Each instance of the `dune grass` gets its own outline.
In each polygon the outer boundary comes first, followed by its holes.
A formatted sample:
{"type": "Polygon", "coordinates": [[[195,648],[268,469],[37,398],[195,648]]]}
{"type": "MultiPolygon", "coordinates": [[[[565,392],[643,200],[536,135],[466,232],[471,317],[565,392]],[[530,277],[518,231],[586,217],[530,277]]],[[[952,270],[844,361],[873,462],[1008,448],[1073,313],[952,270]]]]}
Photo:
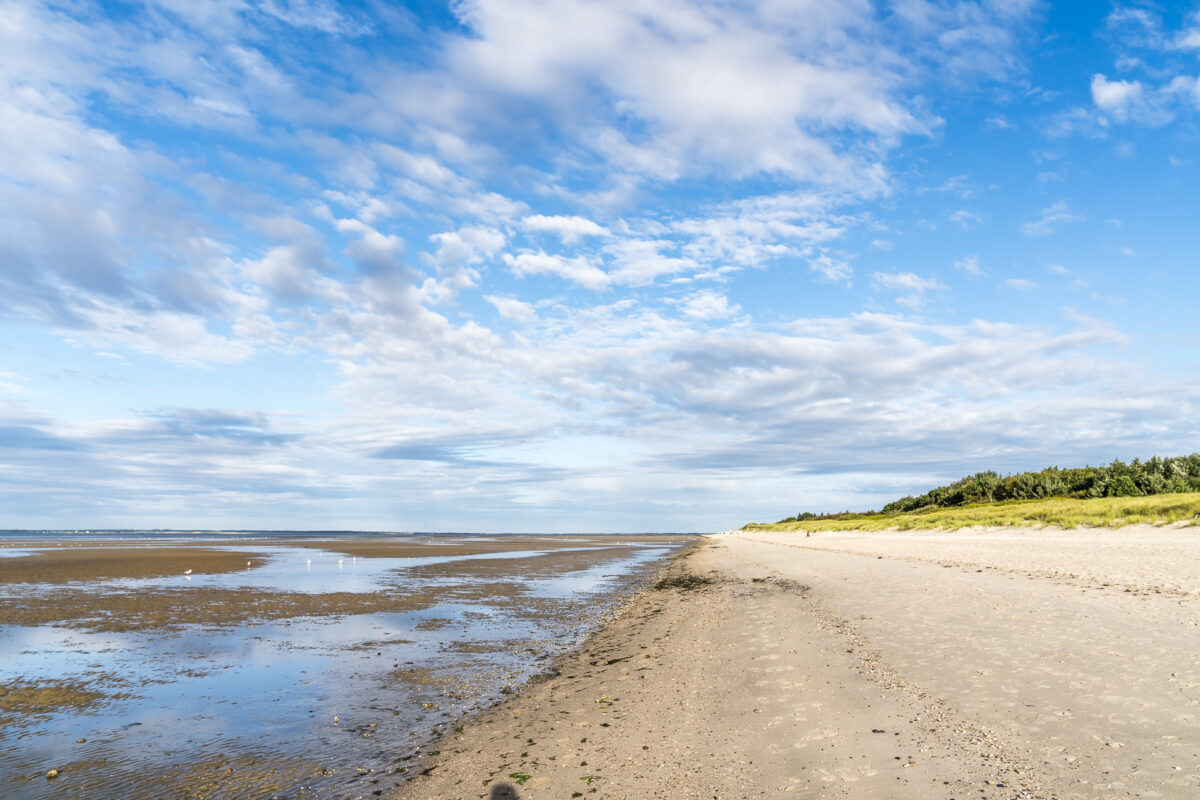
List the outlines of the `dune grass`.
{"type": "Polygon", "coordinates": [[[1162,524],[1180,522],[1200,525],[1200,493],[1189,493],[1128,497],[1096,498],[1092,499],[1054,498],[986,503],[899,513],[847,514],[810,520],[746,525],[743,530],[773,531],[958,529],[970,526],[1053,526],[1065,528],[1090,527],[1121,527],[1134,524],[1162,524]]]}

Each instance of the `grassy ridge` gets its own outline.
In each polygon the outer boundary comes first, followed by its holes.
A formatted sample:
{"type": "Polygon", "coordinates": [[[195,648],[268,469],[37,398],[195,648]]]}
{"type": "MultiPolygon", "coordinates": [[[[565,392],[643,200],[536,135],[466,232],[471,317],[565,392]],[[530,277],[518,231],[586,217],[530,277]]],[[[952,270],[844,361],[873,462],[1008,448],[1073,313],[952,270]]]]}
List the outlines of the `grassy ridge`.
{"type": "Polygon", "coordinates": [[[766,524],[752,523],[744,526],[744,530],[776,531],[957,529],[969,526],[1005,526],[1046,525],[1066,528],[1085,527],[1121,527],[1130,524],[1187,522],[1200,525],[1200,492],[1152,495],[1140,497],[1106,497],[1089,499],[1053,498],[985,503],[904,512],[850,513],[798,521],[794,520],[766,524]]]}

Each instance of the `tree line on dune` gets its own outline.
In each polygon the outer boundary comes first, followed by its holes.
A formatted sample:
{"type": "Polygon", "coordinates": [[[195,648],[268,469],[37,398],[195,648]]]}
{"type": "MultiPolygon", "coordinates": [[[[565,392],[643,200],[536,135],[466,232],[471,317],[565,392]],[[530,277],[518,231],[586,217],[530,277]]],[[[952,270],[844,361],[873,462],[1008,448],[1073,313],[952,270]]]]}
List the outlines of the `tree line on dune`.
{"type": "MultiPolygon", "coordinates": [[[[1003,476],[993,471],[980,472],[917,496],[906,496],[884,506],[880,513],[900,513],[984,503],[1057,497],[1088,498],[1141,496],[1173,493],[1200,492],[1200,452],[1193,455],[1163,458],[1156,456],[1146,461],[1135,459],[1128,464],[1117,459],[1107,466],[1072,468],[1049,467],[1040,471],[1003,476]]],[[[804,512],[784,521],[837,517],[845,515],[821,515],[804,512]]]]}

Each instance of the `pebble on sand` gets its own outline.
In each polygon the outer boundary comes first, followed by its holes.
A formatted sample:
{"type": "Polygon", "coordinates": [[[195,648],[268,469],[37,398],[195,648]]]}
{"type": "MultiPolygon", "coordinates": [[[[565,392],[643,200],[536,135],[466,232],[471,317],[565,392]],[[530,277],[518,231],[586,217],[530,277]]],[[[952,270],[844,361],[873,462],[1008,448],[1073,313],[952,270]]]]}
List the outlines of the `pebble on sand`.
{"type": "Polygon", "coordinates": [[[60,773],[58,769],[49,769],[46,774],[46,778],[51,780],[57,778],[60,773]]]}

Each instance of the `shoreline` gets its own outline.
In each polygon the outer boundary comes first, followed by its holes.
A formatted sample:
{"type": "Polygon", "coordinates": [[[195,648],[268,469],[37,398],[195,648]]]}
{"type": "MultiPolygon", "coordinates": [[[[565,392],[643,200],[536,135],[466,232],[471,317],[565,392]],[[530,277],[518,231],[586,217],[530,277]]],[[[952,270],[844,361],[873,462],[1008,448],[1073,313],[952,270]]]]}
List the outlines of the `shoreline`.
{"type": "Polygon", "coordinates": [[[1200,531],[1156,537],[1143,531],[1104,531],[1107,548],[1034,529],[1005,528],[1002,532],[796,535],[755,533],[707,536],[680,554],[580,647],[555,664],[559,674],[470,719],[434,745],[416,776],[385,795],[396,800],[468,798],[763,798],[785,793],[811,798],[953,798],[1075,800],[1140,796],[1184,799],[1200,789],[1200,666],[1194,655],[1200,636],[1200,571],[1194,555],[1200,531]],[[1159,562],[1171,564],[1165,575],[1153,575],[1159,562]],[[1143,556],[1151,568],[1128,563],[1143,556]]]}
{"type": "Polygon", "coordinates": [[[454,732],[442,734],[428,743],[417,748],[418,752],[403,759],[414,762],[402,768],[404,773],[413,772],[400,784],[384,794],[390,798],[407,798],[418,778],[429,775],[444,764],[437,759],[444,751],[451,750],[466,728],[492,723],[489,719],[522,702],[529,702],[527,696],[534,687],[562,678],[565,669],[587,655],[604,632],[611,627],[620,627],[623,619],[642,596],[655,591],[657,585],[673,572],[678,572],[677,563],[704,544],[701,538],[672,556],[665,565],[641,580],[640,584],[626,589],[628,594],[591,625],[591,630],[577,645],[553,658],[545,664],[545,669],[533,675],[512,694],[495,700],[490,705],[468,712],[454,721],[456,725],[454,732]]]}

